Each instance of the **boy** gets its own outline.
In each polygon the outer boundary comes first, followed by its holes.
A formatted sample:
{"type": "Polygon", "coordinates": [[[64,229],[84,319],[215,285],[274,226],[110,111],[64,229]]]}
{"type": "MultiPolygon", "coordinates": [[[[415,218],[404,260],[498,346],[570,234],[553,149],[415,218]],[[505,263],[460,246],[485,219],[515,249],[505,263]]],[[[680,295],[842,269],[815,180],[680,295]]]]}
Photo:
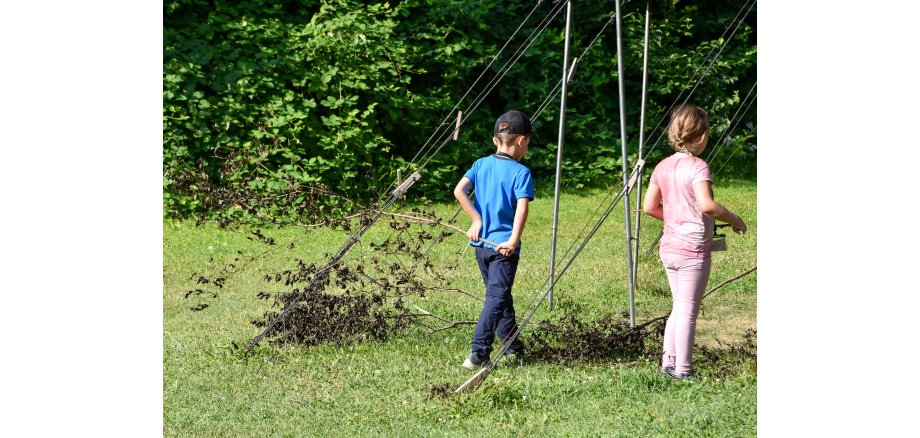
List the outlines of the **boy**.
{"type": "MultiPolygon", "coordinates": [[[[470,354],[462,366],[470,371],[488,363],[496,331],[503,344],[516,330],[515,314],[511,293],[520,254],[520,239],[527,219],[529,202],[535,197],[530,169],[518,162],[527,152],[532,133],[530,120],[521,112],[512,110],[501,115],[495,123],[493,141],[498,149],[495,154],[477,160],[454,189],[454,196],[473,222],[467,233],[470,245],[475,247],[477,260],[486,288],[484,305],[473,336],[470,354]],[[471,188],[475,188],[475,200],[472,204],[467,194],[471,188]],[[496,247],[479,239],[500,243],[496,247]]],[[[512,356],[522,352],[522,342],[516,339],[506,350],[506,356],[512,356]]]]}

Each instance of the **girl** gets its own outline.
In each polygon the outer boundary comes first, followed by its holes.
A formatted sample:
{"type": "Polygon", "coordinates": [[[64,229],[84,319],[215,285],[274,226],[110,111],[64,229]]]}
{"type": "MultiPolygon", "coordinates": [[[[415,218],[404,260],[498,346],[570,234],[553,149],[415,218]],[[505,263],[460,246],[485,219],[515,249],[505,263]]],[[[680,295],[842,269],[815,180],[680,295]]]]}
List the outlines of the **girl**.
{"type": "Polygon", "coordinates": [[[741,235],[747,230],[745,223],[738,215],[725,208],[713,199],[710,173],[707,163],[698,157],[706,147],[708,140],[709,121],[706,111],[694,105],[686,104],[672,112],[668,138],[676,153],[661,161],[653,171],[643,204],[644,212],[664,222],[664,229],[660,244],[660,258],[666,271],[672,294],[673,306],[665,327],[662,364],[662,371],[677,379],[684,379],[691,376],[696,320],[700,302],[710,274],[712,238],[714,233],[714,219],[729,223],[733,231],[741,235]]]}

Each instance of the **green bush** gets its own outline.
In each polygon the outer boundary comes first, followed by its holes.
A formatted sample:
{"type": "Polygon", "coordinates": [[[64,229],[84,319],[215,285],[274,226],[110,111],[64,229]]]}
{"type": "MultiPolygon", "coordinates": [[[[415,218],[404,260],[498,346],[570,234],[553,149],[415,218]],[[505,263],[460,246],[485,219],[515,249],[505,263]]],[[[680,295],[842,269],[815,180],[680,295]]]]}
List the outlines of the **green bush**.
{"type": "MultiPolygon", "coordinates": [[[[535,2],[420,0],[369,3],[348,0],[215,2],[188,0],[164,4],[163,124],[164,134],[164,213],[170,216],[248,214],[299,216],[316,209],[320,198],[303,194],[330,191],[361,202],[374,202],[428,140],[461,97],[471,91],[458,107],[467,108],[554,4],[544,1],[499,58],[482,74],[535,2]],[[248,206],[224,196],[215,203],[215,192],[248,194],[248,206]]],[[[465,170],[477,158],[492,151],[491,128],[497,114],[513,107],[532,114],[561,78],[564,12],[533,44],[467,120],[458,142],[449,142],[431,160],[413,192],[422,198],[444,199],[465,170]]],[[[580,64],[569,91],[564,162],[567,187],[605,186],[620,180],[620,139],[615,27],[612,23],[580,64]]],[[[705,55],[722,44],[721,36],[744,2],[734,1],[712,6],[673,1],[654,4],[649,67],[647,139],[656,140],[651,129],[687,84],[705,55]]],[[[742,97],[756,80],[755,15],[748,17],[691,99],[711,111],[714,139],[721,135],[742,97]]],[[[628,139],[631,155],[637,150],[645,5],[636,3],[622,6],[628,139]]],[[[558,96],[534,122],[536,137],[525,160],[534,171],[537,183],[551,183],[555,173],[559,102],[558,96]]],[[[579,56],[613,14],[613,1],[578,3],[575,8],[571,56],[579,56]]],[[[756,168],[756,138],[750,129],[736,131],[734,142],[719,159],[733,157],[723,168],[730,176],[752,177],[756,168]]],[[[664,140],[649,160],[660,159],[669,149],[664,140]]],[[[756,122],[756,109],[750,110],[744,120],[756,122]]]]}

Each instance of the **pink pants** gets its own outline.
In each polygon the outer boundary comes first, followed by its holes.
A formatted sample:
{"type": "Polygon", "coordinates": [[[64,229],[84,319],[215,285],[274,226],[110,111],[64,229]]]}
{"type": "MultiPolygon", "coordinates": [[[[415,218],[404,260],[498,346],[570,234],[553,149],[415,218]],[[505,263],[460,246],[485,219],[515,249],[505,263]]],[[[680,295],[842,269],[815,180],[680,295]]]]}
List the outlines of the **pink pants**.
{"type": "Polygon", "coordinates": [[[711,257],[699,258],[670,253],[661,253],[660,257],[668,278],[672,294],[673,306],[665,328],[664,337],[662,367],[675,366],[674,374],[688,374],[691,370],[697,316],[701,300],[709,279],[711,267],[711,257]]]}

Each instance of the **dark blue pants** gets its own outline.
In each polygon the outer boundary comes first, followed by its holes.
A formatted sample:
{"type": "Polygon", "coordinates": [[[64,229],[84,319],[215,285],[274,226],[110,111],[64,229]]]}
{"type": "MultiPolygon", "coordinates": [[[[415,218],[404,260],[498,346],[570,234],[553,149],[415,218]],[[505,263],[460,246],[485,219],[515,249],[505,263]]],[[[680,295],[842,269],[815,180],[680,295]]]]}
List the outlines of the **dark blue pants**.
{"type": "MultiPolygon", "coordinates": [[[[483,359],[488,359],[492,350],[492,344],[496,333],[504,344],[517,328],[515,320],[515,313],[512,296],[512,287],[519,260],[519,253],[506,258],[492,248],[477,247],[475,252],[486,289],[485,300],[473,337],[471,350],[483,359]]],[[[516,338],[507,351],[521,351],[524,345],[516,338]]]]}

